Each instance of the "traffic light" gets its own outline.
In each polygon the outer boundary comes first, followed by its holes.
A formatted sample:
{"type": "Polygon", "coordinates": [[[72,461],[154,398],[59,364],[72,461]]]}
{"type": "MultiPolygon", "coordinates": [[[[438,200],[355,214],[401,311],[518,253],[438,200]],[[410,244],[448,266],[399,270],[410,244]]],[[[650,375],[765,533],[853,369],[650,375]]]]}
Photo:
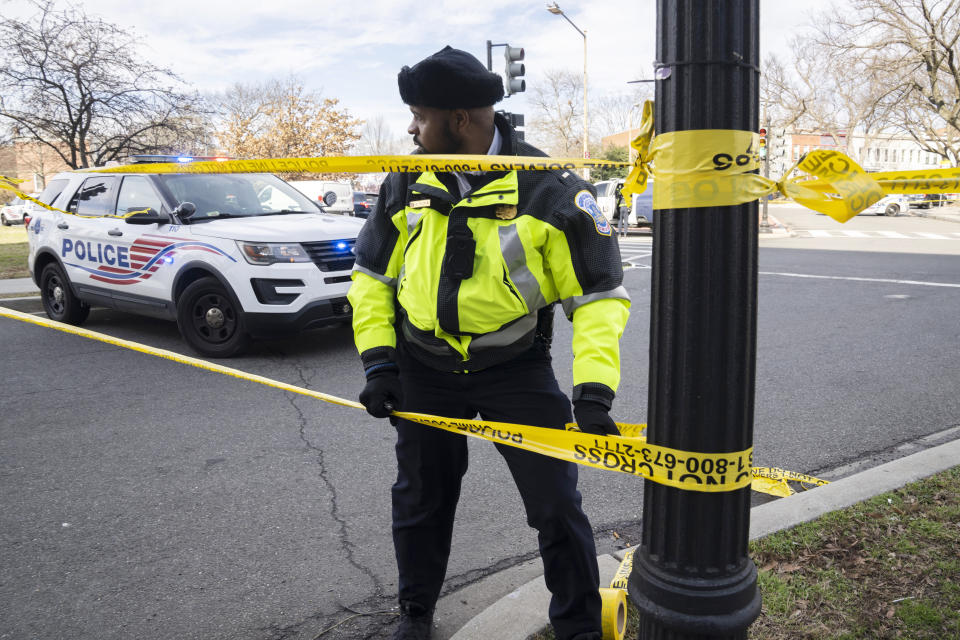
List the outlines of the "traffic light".
{"type": "Polygon", "coordinates": [[[768,154],[770,158],[777,158],[785,156],[787,151],[786,138],[786,132],[785,128],[775,128],[770,129],[768,142],[769,146],[768,154]]]}
{"type": "Polygon", "coordinates": [[[508,96],[525,91],[525,81],[521,76],[525,75],[525,65],[517,61],[524,60],[524,49],[521,47],[512,47],[506,44],[504,53],[505,61],[505,80],[506,95],[508,96]]]}
{"type": "Polygon", "coordinates": [[[759,132],[759,147],[758,151],[760,159],[766,158],[767,154],[767,128],[760,128],[758,134],[759,132]]]}
{"type": "Polygon", "coordinates": [[[525,119],[523,114],[500,111],[499,113],[503,114],[515,131],[518,140],[524,140],[524,132],[523,128],[525,125],[525,119]]]}

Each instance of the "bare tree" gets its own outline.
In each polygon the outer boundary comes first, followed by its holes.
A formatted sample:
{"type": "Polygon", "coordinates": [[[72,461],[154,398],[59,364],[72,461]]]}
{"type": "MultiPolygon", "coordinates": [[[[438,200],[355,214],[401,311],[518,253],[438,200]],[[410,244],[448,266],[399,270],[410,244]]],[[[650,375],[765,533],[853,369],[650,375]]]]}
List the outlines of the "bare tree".
{"type": "Polygon", "coordinates": [[[628,93],[602,95],[590,108],[590,119],[591,139],[598,140],[603,137],[622,132],[632,127],[636,129],[639,123],[643,100],[653,100],[653,89],[652,84],[637,84],[635,89],[628,93]]]}
{"type": "Polygon", "coordinates": [[[546,71],[544,81],[536,84],[528,94],[527,102],[532,110],[529,129],[536,142],[554,155],[567,156],[577,156],[581,155],[583,135],[582,120],[583,88],[582,76],[572,71],[555,69],[546,71]]]}
{"type": "MultiPolygon", "coordinates": [[[[322,97],[317,93],[307,91],[295,78],[258,85],[236,85],[219,98],[221,124],[217,135],[225,152],[232,156],[246,158],[293,157],[343,155],[361,138],[360,129],[363,121],[351,117],[348,110],[338,108],[338,100],[322,97]]],[[[342,173],[322,176],[342,180],[342,173]]]]}
{"type": "Polygon", "coordinates": [[[50,148],[71,168],[90,167],[134,153],[156,153],[173,151],[159,142],[166,135],[189,140],[201,111],[199,101],[178,88],[180,81],[172,72],[140,59],[135,52],[136,38],[114,25],[86,15],[76,7],[57,11],[52,0],[35,2],[38,13],[26,22],[6,17],[0,21],[0,118],[6,122],[15,141],[39,143],[50,148]]]}
{"type": "Polygon", "coordinates": [[[836,51],[824,46],[817,37],[801,36],[792,39],[793,58],[789,67],[771,55],[764,64],[761,86],[761,102],[764,114],[764,124],[776,127],[790,127],[796,130],[816,132],[832,139],[833,146],[858,159],[853,144],[855,131],[867,141],[866,148],[870,140],[886,128],[895,102],[891,93],[892,80],[888,70],[871,71],[860,53],[855,51],[836,51]]]}
{"type": "Polygon", "coordinates": [[[956,164],[960,162],[960,0],[851,0],[847,5],[822,15],[816,23],[818,33],[817,42],[832,56],[842,56],[860,61],[860,67],[855,73],[880,78],[890,86],[882,100],[899,118],[893,125],[912,136],[920,146],[956,164]]]}
{"type": "Polygon", "coordinates": [[[405,152],[405,143],[409,138],[395,136],[382,115],[378,115],[374,118],[366,121],[362,131],[359,146],[363,153],[371,155],[397,155],[405,152]]]}

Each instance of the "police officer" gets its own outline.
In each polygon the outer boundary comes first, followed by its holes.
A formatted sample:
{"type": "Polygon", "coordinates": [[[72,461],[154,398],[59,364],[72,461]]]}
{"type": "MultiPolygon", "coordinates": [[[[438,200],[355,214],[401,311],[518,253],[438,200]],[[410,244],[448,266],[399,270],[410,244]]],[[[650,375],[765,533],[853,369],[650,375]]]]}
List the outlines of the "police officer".
{"type": "MultiPolygon", "coordinates": [[[[608,412],[619,382],[619,340],[627,320],[629,305],[616,238],[596,203],[592,187],[569,170],[460,172],[426,171],[390,175],[381,188],[377,206],[359,235],[349,299],[354,309],[353,326],[367,381],[359,399],[374,417],[388,417],[393,409],[558,428],[571,420],[570,403],[557,384],[549,356],[555,302],[573,323],[573,413],[581,430],[597,434],[619,433],[608,412]]],[[[448,560],[455,511],[467,462],[466,437],[391,417],[396,426],[398,475],[392,490],[393,535],[399,572],[400,622],[393,639],[427,639],[448,560]]],[[[558,640],[599,640],[601,627],[598,566],[591,525],[581,508],[576,465],[497,443],[520,492],[529,524],[537,529],[547,585],[553,595],[548,611],[558,640]]],[[[399,91],[414,117],[408,130],[421,153],[544,156],[543,152],[518,140],[507,120],[492,108],[504,96],[501,80],[470,54],[448,47],[399,72],[399,91]]]]}

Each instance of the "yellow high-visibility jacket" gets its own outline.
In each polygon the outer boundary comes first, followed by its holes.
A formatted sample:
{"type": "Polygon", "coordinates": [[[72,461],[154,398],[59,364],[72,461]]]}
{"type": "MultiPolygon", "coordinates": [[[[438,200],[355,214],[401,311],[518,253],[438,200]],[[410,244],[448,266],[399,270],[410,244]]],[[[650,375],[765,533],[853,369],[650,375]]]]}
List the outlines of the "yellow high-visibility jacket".
{"type": "MultiPolygon", "coordinates": [[[[353,326],[356,344],[367,368],[391,360],[399,332],[412,356],[439,370],[464,372],[482,369],[511,359],[532,346],[541,312],[558,301],[573,324],[574,386],[600,384],[615,392],[620,378],[619,343],[629,312],[629,295],[622,285],[623,271],[617,241],[611,227],[595,203],[593,187],[569,170],[490,172],[470,177],[472,188],[461,196],[454,175],[447,173],[391,174],[381,188],[377,205],[359,235],[349,299],[353,307],[353,326]]],[[[499,113],[496,121],[504,135],[504,154],[544,155],[518,140],[499,113]]]]}

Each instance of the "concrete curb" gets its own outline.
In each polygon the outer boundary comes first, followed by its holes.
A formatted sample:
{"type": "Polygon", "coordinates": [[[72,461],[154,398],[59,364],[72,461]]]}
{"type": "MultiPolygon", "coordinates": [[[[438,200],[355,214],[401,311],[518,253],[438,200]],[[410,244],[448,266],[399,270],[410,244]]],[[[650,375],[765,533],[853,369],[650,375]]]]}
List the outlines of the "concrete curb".
{"type": "MultiPolygon", "coordinates": [[[[758,539],[776,532],[789,529],[827,514],[930,476],[960,464],[960,440],[955,440],[878,466],[809,491],[754,507],[751,511],[750,540],[758,539]]],[[[547,613],[549,595],[541,575],[502,597],[468,622],[452,635],[438,635],[439,640],[524,640],[549,624],[547,613]]],[[[609,584],[624,554],[620,552],[598,556],[602,586],[609,584]]],[[[448,606],[456,606],[459,594],[453,593],[438,602],[438,615],[448,606]]]]}
{"type": "Polygon", "coordinates": [[[751,511],[750,539],[752,540],[811,521],[827,513],[848,507],[880,494],[897,489],[905,485],[930,476],[960,464],[960,440],[955,440],[878,466],[809,491],[799,493],[786,500],[778,500],[754,507],[751,511]]]}
{"type": "Polygon", "coordinates": [[[945,221],[955,223],[960,223],[960,214],[952,215],[940,215],[912,213],[913,217],[917,217],[931,219],[941,221],[945,221]]]}

